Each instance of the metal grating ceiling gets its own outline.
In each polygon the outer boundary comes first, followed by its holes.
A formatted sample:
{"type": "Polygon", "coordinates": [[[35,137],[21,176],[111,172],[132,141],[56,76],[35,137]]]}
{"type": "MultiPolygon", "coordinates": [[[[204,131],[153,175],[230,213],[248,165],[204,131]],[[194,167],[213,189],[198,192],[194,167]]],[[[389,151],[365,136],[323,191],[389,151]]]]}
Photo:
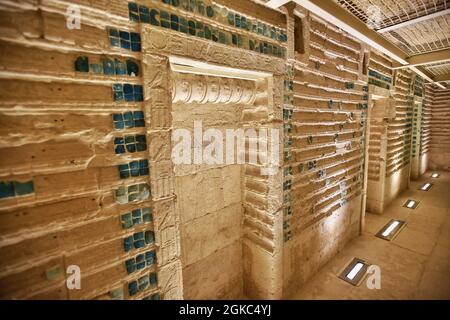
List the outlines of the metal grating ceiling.
{"type": "MultiPolygon", "coordinates": [[[[364,22],[369,23],[376,17],[375,31],[421,17],[445,10],[450,8],[450,0],[333,0],[337,3],[364,22]]],[[[385,38],[399,47],[404,50],[407,54],[412,55],[426,53],[450,47],[450,14],[433,18],[393,30],[381,33],[385,38]]]]}
{"type": "Polygon", "coordinates": [[[444,76],[450,74],[450,62],[445,62],[439,63],[423,66],[425,70],[432,74],[434,76],[444,76]]]}

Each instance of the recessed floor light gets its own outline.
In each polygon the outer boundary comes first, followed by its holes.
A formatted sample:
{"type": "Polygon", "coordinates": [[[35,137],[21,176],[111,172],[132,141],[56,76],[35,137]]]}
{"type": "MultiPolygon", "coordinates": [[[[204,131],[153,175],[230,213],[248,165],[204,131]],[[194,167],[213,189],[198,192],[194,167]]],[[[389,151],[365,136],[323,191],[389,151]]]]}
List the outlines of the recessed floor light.
{"type": "Polygon", "coordinates": [[[420,187],[419,190],[424,191],[428,191],[432,186],[432,184],[430,183],[426,183],[420,187]]]}
{"type": "Polygon", "coordinates": [[[439,173],[434,173],[430,176],[433,178],[438,178],[439,177],[439,173]]]}
{"type": "Polygon", "coordinates": [[[396,219],[392,219],[375,235],[378,237],[382,239],[390,241],[394,239],[395,237],[401,230],[405,225],[406,223],[405,221],[395,220],[396,219]]]}
{"type": "Polygon", "coordinates": [[[411,209],[415,209],[418,206],[419,202],[420,201],[410,200],[411,199],[407,200],[403,206],[404,207],[411,209]]]}
{"type": "Polygon", "coordinates": [[[355,286],[358,286],[360,282],[366,273],[367,269],[369,265],[363,260],[358,258],[354,258],[342,271],[339,275],[339,278],[355,286]]]}

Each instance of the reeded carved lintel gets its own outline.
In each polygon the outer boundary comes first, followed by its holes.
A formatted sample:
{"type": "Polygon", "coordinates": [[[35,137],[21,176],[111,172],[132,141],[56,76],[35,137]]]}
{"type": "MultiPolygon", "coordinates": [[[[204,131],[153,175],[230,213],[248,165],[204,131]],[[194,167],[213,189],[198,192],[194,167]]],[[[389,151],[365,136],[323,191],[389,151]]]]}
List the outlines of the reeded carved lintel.
{"type": "Polygon", "coordinates": [[[174,72],[172,75],[172,95],[173,103],[199,103],[204,104],[208,103],[237,104],[242,104],[249,105],[253,104],[256,98],[256,85],[254,81],[210,76],[174,72]]]}

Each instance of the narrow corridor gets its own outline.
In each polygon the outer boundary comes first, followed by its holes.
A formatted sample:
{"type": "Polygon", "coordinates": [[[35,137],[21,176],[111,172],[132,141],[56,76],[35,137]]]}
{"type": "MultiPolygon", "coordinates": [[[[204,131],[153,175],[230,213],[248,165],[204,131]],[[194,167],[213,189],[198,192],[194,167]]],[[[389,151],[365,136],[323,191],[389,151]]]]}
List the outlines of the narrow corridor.
{"type": "Polygon", "coordinates": [[[419,180],[410,182],[410,187],[388,206],[382,215],[367,213],[365,230],[363,235],[352,241],[297,292],[291,299],[450,299],[450,172],[440,172],[439,178],[431,178],[431,172],[427,172],[419,180]],[[367,289],[365,278],[358,286],[354,286],[338,278],[338,274],[355,256],[380,267],[381,271],[381,289],[367,289]],[[406,225],[392,241],[381,240],[374,235],[391,219],[397,219],[406,221],[406,225]],[[420,201],[416,209],[409,209],[403,206],[408,199],[420,201]],[[426,181],[434,184],[429,191],[422,191],[418,190],[426,181]]]}

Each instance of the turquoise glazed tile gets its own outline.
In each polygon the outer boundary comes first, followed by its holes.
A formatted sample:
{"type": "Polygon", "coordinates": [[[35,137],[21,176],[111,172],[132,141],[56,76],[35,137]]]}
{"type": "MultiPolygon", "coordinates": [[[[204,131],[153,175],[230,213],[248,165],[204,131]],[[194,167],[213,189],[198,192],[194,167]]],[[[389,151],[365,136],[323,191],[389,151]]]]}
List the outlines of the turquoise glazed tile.
{"type": "Polygon", "coordinates": [[[75,70],[79,72],[89,72],[89,61],[87,56],[79,56],[75,61],[75,70]]]}
{"type": "Polygon", "coordinates": [[[28,181],[23,183],[16,181],[14,181],[14,187],[16,195],[25,195],[29,194],[34,193],[34,185],[33,181],[28,181]]]}

